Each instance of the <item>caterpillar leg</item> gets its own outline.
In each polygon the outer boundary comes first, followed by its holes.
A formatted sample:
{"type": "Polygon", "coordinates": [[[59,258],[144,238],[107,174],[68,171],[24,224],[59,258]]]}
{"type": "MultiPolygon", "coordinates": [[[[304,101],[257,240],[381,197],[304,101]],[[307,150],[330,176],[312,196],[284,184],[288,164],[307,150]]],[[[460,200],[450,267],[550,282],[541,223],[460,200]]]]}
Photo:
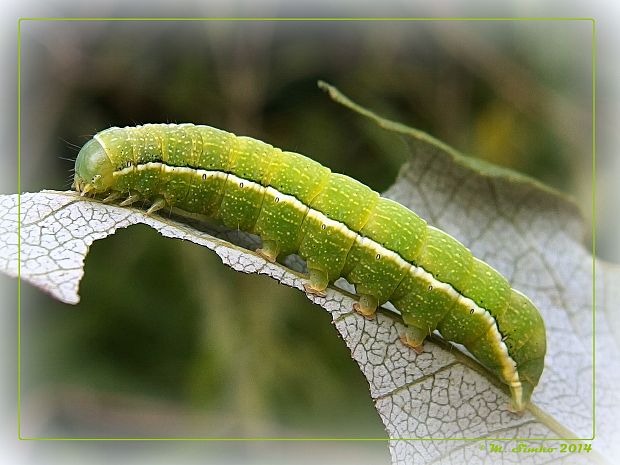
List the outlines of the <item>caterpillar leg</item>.
{"type": "Polygon", "coordinates": [[[378,304],[378,299],[374,296],[367,294],[361,294],[358,302],[353,305],[354,310],[358,313],[364,317],[368,319],[373,319],[375,315],[378,304]]]}
{"type": "Polygon", "coordinates": [[[509,384],[511,395],[511,401],[508,406],[509,411],[518,415],[522,416],[531,396],[534,386],[530,382],[525,379],[515,382],[509,384]]]}
{"type": "Polygon", "coordinates": [[[118,191],[112,191],[108,196],[103,199],[103,203],[110,203],[115,201],[121,197],[123,195],[118,191]]]}
{"type": "Polygon", "coordinates": [[[305,289],[308,293],[320,296],[324,296],[326,295],[325,291],[328,285],[328,275],[326,271],[310,268],[309,271],[309,282],[305,283],[304,286],[305,289]]]}
{"type": "Polygon", "coordinates": [[[256,251],[260,256],[264,258],[268,261],[274,263],[276,260],[279,253],[279,247],[276,241],[269,240],[264,240],[261,248],[257,249],[256,251]]]}
{"type": "Polygon", "coordinates": [[[158,197],[152,204],[147,211],[148,216],[149,215],[163,208],[167,205],[167,203],[164,198],[160,197],[158,197]]]}
{"type": "Polygon", "coordinates": [[[141,199],[140,195],[136,193],[132,194],[130,194],[126,199],[119,204],[121,206],[128,206],[136,202],[141,199]]]}
{"type": "Polygon", "coordinates": [[[86,184],[81,187],[80,194],[83,198],[85,196],[90,192],[94,190],[94,186],[93,186],[90,184],[86,184]]]}
{"type": "Polygon", "coordinates": [[[407,326],[405,334],[400,337],[401,342],[405,345],[415,350],[418,354],[423,352],[423,343],[428,333],[424,330],[411,326],[407,326]]]}

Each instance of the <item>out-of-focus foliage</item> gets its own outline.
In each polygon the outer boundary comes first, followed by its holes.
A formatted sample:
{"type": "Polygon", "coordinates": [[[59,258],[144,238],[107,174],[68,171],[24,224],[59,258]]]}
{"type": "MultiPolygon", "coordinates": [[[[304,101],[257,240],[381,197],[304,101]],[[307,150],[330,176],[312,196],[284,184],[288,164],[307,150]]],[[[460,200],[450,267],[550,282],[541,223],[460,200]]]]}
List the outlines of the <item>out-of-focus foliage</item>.
{"type": "MultiPolygon", "coordinates": [[[[569,192],[590,167],[589,25],[585,23],[347,22],[25,22],[22,28],[22,190],[65,189],[72,163],[67,161],[92,134],[106,127],[165,121],[203,123],[251,136],[309,156],[380,191],[389,187],[404,159],[404,149],[379,130],[331,102],[315,85],[319,78],[333,83],[369,108],[427,131],[462,150],[532,175],[569,192]]],[[[78,308],[66,307],[30,291],[22,295],[22,356],[25,435],[201,436],[201,430],[222,436],[384,436],[381,424],[370,402],[365,381],[327,317],[301,295],[264,277],[240,275],[222,266],[216,257],[196,246],[164,240],[145,228],[133,227],[95,245],[88,259],[78,308]]]]}

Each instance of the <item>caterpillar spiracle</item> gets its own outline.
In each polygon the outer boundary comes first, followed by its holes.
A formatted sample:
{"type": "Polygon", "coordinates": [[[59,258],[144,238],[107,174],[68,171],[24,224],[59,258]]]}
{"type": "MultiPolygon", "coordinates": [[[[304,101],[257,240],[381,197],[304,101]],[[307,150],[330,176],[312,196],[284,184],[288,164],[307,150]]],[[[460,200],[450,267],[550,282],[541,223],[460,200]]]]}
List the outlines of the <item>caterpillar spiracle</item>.
{"type": "Polygon", "coordinates": [[[510,388],[513,411],[524,411],[543,371],[546,348],[545,326],[541,315],[529,299],[511,287],[506,279],[489,265],[473,256],[470,250],[448,234],[430,225],[409,209],[380,195],[363,184],[345,175],[334,173],[314,160],[293,152],[284,151],[253,138],[240,136],[207,126],[188,124],[147,124],[142,126],[107,129],[98,133],[83,146],[76,159],[74,187],[80,193],[107,194],[106,202],[126,197],[120,204],[124,206],[141,199],[150,201],[149,213],[171,206],[218,219],[230,228],[236,228],[261,236],[262,246],[257,252],[270,261],[294,252],[307,262],[308,271],[306,291],[322,295],[329,284],[342,276],[354,285],[359,298],[354,310],[367,317],[372,317],[378,306],[390,301],[400,312],[407,328],[400,340],[417,351],[421,351],[424,339],[436,329],[446,339],[462,345],[510,388]]]}

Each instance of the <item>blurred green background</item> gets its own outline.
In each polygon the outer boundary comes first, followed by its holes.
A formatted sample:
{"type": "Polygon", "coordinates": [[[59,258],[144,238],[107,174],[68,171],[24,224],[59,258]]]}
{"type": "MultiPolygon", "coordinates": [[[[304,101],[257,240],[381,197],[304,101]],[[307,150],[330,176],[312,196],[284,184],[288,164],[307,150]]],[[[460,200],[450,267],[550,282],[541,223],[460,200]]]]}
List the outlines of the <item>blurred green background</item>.
{"type": "MultiPolygon", "coordinates": [[[[407,155],[405,145],[331,101],[315,85],[319,78],[331,83],[363,105],[388,117],[424,130],[464,152],[524,172],[577,197],[588,215],[591,185],[591,23],[571,21],[443,22],[370,21],[354,22],[273,21],[115,22],[30,21],[22,23],[21,107],[22,111],[22,191],[70,188],[72,161],[82,143],[105,127],[155,122],[190,122],[208,124],[305,154],[382,192],[391,184],[407,155]]],[[[146,227],[135,226],[94,244],[88,257],[78,307],[64,305],[22,286],[22,434],[26,436],[128,437],[385,437],[383,427],[370,399],[367,384],[324,310],[311,304],[303,294],[261,276],[241,275],[222,265],[216,255],[193,244],[165,239],[146,227]]]]}

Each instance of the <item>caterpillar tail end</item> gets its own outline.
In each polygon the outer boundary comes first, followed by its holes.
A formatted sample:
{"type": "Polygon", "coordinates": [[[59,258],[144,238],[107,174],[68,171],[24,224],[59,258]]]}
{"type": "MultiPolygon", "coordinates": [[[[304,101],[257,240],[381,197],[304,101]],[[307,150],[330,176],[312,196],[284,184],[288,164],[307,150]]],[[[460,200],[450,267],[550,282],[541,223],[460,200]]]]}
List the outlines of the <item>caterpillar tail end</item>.
{"type": "Polygon", "coordinates": [[[535,386],[531,383],[527,381],[521,381],[518,386],[510,386],[511,400],[507,410],[519,415],[523,415],[530,401],[533,390],[535,386]]]}

